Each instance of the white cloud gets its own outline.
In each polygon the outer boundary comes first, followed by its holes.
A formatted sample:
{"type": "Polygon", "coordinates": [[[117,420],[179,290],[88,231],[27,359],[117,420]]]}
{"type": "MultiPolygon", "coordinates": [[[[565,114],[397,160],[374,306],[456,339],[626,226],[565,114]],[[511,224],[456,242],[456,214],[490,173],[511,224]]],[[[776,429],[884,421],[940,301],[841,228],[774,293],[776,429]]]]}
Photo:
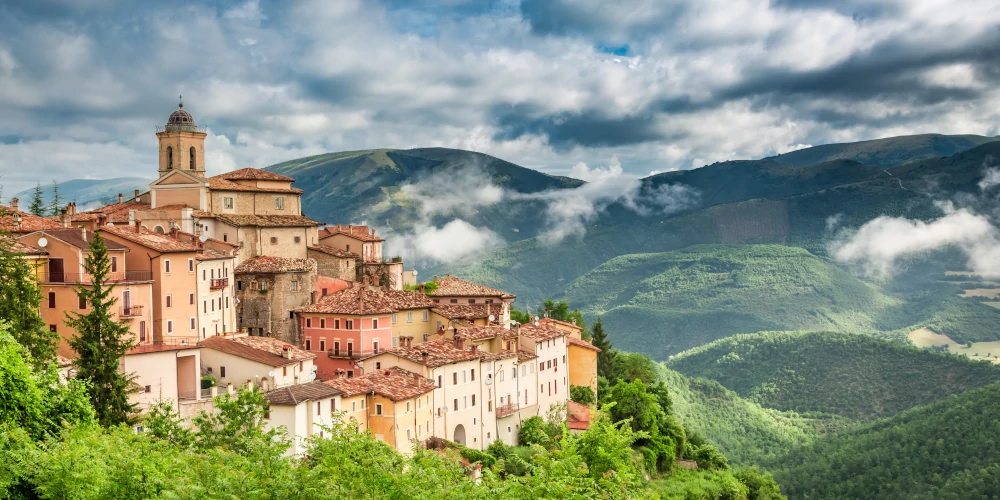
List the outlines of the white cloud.
{"type": "Polygon", "coordinates": [[[1000,169],[993,167],[986,167],[983,172],[983,178],[979,181],[978,186],[981,191],[986,191],[1000,184],[1000,169]]]}
{"type": "Polygon", "coordinates": [[[502,239],[489,229],[477,227],[462,219],[454,219],[441,226],[424,223],[417,224],[412,231],[405,234],[394,235],[391,239],[391,246],[387,248],[390,252],[405,255],[407,259],[426,260],[437,262],[452,262],[473,255],[479,254],[502,243],[502,239]]]}

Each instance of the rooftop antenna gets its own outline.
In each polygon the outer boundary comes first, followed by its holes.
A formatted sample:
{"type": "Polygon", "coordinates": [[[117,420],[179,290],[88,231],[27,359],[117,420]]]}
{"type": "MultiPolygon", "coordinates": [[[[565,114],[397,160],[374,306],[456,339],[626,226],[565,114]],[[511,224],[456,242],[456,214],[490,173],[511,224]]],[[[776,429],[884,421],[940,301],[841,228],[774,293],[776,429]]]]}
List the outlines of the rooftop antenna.
{"type": "Polygon", "coordinates": [[[183,108],[183,96],[181,95],[179,95],[179,108],[183,108]]]}

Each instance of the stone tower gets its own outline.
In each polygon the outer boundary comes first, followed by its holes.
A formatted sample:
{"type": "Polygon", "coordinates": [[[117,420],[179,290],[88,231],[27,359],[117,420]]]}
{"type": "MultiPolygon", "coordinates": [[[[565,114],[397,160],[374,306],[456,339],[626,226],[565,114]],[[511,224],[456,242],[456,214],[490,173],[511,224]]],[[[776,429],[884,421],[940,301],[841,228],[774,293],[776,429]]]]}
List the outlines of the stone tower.
{"type": "Polygon", "coordinates": [[[179,108],[170,115],[165,126],[157,128],[157,136],[159,140],[159,177],[173,170],[181,170],[199,177],[205,177],[204,146],[204,140],[207,135],[202,128],[197,127],[190,113],[183,110],[183,102],[179,102],[179,108]]]}

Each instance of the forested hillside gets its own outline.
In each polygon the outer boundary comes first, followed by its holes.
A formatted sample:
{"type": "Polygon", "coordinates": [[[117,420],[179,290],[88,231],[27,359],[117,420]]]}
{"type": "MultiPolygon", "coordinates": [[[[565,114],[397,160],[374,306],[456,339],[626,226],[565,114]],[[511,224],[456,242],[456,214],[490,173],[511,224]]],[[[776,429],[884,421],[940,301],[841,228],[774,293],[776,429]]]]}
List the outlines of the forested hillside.
{"type": "Polygon", "coordinates": [[[896,416],[799,447],[782,457],[768,462],[768,466],[789,498],[841,499],[978,499],[995,498],[1000,486],[1000,383],[945,398],[931,405],[907,411],[896,416]]]}
{"type": "Polygon", "coordinates": [[[729,337],[682,353],[668,361],[667,366],[688,376],[709,378],[764,407],[787,411],[832,413],[855,419],[869,419],[890,416],[911,408],[925,405],[947,396],[1000,381],[1000,369],[990,363],[973,361],[961,356],[930,351],[865,335],[829,332],[764,332],[729,337]]]}
{"type": "Polygon", "coordinates": [[[838,159],[846,159],[881,168],[894,167],[910,162],[934,157],[949,156],[985,143],[998,140],[998,138],[973,135],[957,135],[923,134],[918,135],[894,137],[850,143],[829,144],[816,146],[778,155],[769,159],[783,164],[801,167],[838,159]]]}

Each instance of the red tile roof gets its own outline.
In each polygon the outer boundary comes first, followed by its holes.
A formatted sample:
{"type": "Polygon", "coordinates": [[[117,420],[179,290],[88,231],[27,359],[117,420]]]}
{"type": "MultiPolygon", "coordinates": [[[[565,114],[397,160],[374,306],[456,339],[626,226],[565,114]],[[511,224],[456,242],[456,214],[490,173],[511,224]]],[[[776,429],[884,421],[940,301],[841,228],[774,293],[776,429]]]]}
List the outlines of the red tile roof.
{"type": "Polygon", "coordinates": [[[510,331],[500,326],[472,326],[474,327],[458,328],[455,334],[474,340],[480,340],[494,338],[503,338],[510,333],[510,331]]]}
{"type": "Polygon", "coordinates": [[[293,178],[271,172],[264,170],[253,168],[245,168],[232,171],[219,175],[218,177],[229,180],[258,180],[283,181],[294,182],[293,178]]]}
{"type": "Polygon", "coordinates": [[[378,370],[353,378],[342,378],[325,381],[323,383],[340,390],[348,397],[369,393],[375,393],[395,401],[411,399],[433,391],[437,386],[432,380],[398,367],[393,367],[386,369],[378,370]]]}
{"type": "Polygon", "coordinates": [[[25,212],[19,211],[21,218],[21,223],[19,227],[16,223],[12,209],[6,206],[0,205],[0,230],[13,233],[24,234],[41,230],[50,229],[61,229],[64,227],[57,221],[25,212]]]}
{"type": "Polygon", "coordinates": [[[44,255],[48,253],[41,249],[18,241],[14,241],[11,250],[15,253],[25,255],[44,255]]]}
{"type": "Polygon", "coordinates": [[[555,327],[542,324],[536,327],[532,324],[524,324],[517,328],[516,326],[518,335],[527,337],[537,341],[542,341],[569,335],[569,332],[555,328],[555,327]]]}
{"type": "Polygon", "coordinates": [[[303,384],[298,384],[275,389],[264,394],[264,398],[272,405],[279,405],[294,406],[299,404],[300,402],[320,400],[342,395],[342,391],[320,381],[314,381],[303,384]]]}
{"type": "Polygon", "coordinates": [[[278,274],[288,272],[307,272],[313,269],[316,263],[311,259],[302,259],[286,258],[270,256],[260,256],[245,261],[235,268],[234,272],[237,274],[278,274]]]}
{"type": "Polygon", "coordinates": [[[220,176],[214,176],[206,179],[211,190],[222,191],[257,192],[284,193],[287,194],[299,194],[303,193],[303,189],[293,188],[283,188],[261,187],[246,185],[231,181],[220,176]]]}
{"type": "Polygon", "coordinates": [[[501,317],[502,307],[498,304],[469,304],[465,305],[459,304],[435,304],[432,310],[436,313],[449,319],[480,319],[487,318],[492,314],[495,321],[501,317]]]}
{"type": "MultiPolygon", "coordinates": [[[[85,251],[89,251],[89,245],[94,237],[94,233],[90,231],[86,231],[86,240],[82,236],[82,230],[79,228],[61,228],[59,229],[48,229],[40,232],[44,234],[85,251]]],[[[123,250],[128,251],[128,247],[117,242],[105,239],[105,244],[108,249],[118,251],[123,250]]]]}
{"type": "Polygon", "coordinates": [[[315,304],[294,310],[300,313],[316,313],[358,315],[388,314],[396,311],[384,295],[377,290],[356,287],[339,291],[324,297],[315,304]]]}
{"type": "Polygon", "coordinates": [[[340,224],[333,226],[327,226],[318,233],[321,240],[328,237],[340,234],[346,235],[361,241],[372,242],[384,241],[385,239],[375,236],[375,231],[364,225],[349,225],[345,226],[340,224]]]}
{"type": "Polygon", "coordinates": [[[145,228],[141,228],[140,232],[136,232],[135,226],[107,226],[98,228],[98,232],[104,232],[117,237],[156,251],[162,253],[198,252],[199,250],[198,245],[185,241],[183,241],[173,238],[166,234],[157,233],[145,228]]]}
{"type": "Polygon", "coordinates": [[[133,199],[119,204],[118,203],[109,205],[92,210],[78,213],[72,216],[72,221],[77,222],[96,220],[103,215],[107,217],[108,221],[116,224],[129,222],[129,212],[133,210],[142,211],[151,210],[151,204],[137,202],[133,199]]]}
{"type": "Polygon", "coordinates": [[[553,326],[560,326],[571,329],[577,331],[581,331],[584,329],[580,326],[579,326],[573,322],[569,322],[558,320],[551,318],[540,318],[539,322],[543,324],[549,323],[553,326]]]}
{"type": "Polygon", "coordinates": [[[256,227],[304,227],[319,226],[319,222],[303,216],[295,215],[248,215],[226,214],[208,214],[200,218],[214,218],[218,221],[221,221],[237,227],[249,226],[256,227]]]}
{"type": "Polygon", "coordinates": [[[385,290],[381,292],[387,302],[394,308],[398,310],[406,310],[428,308],[435,306],[434,302],[423,293],[418,291],[385,290]]]}
{"type": "Polygon", "coordinates": [[[568,344],[581,347],[598,352],[601,352],[601,349],[595,346],[589,342],[573,337],[568,337],[568,344]]]}
{"type": "Polygon", "coordinates": [[[443,339],[420,343],[410,347],[401,346],[387,350],[375,356],[381,356],[385,354],[392,354],[419,364],[430,367],[437,367],[452,363],[481,359],[483,352],[478,351],[474,352],[469,342],[464,348],[460,349],[456,346],[454,340],[443,339]],[[424,353],[428,355],[424,361],[424,353]]]}
{"type": "Polygon", "coordinates": [[[361,257],[358,254],[337,248],[324,245],[312,245],[308,246],[308,250],[322,253],[341,258],[350,258],[352,259],[361,257]]]}
{"type": "Polygon", "coordinates": [[[250,336],[233,337],[223,336],[214,336],[201,341],[200,346],[276,367],[285,366],[307,360],[315,359],[316,355],[300,349],[285,342],[270,337],[250,336]],[[283,353],[285,346],[290,350],[291,359],[284,358],[283,353]]]}
{"type": "Polygon", "coordinates": [[[456,277],[449,276],[437,279],[438,287],[429,293],[433,297],[487,297],[516,298],[513,294],[463,280],[456,277]]]}
{"type": "Polygon", "coordinates": [[[575,402],[571,400],[567,400],[568,426],[570,429],[577,430],[586,430],[590,428],[591,414],[590,408],[584,405],[575,402]]]}
{"type": "Polygon", "coordinates": [[[518,349],[517,354],[519,363],[524,363],[522,362],[533,360],[538,358],[538,356],[532,353],[518,349]]]}

